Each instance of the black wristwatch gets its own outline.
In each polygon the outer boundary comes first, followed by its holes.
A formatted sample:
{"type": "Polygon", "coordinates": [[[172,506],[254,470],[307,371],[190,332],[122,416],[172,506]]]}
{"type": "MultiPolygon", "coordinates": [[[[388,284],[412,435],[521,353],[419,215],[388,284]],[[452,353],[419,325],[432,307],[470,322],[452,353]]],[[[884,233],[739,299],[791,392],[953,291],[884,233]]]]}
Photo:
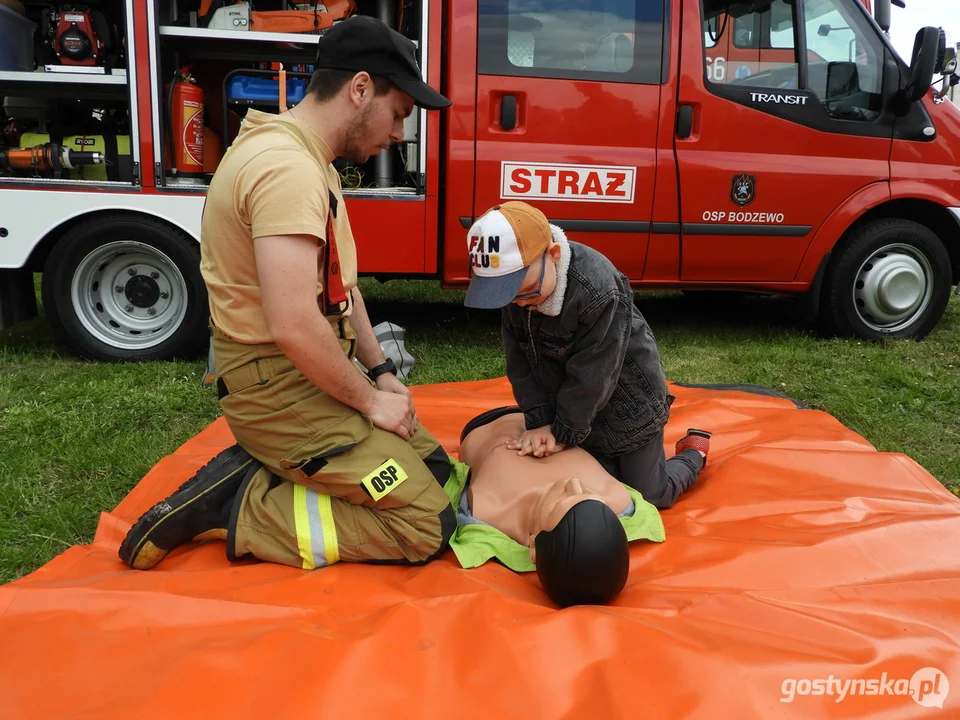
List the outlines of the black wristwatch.
{"type": "Polygon", "coordinates": [[[388,358],[385,362],[370,369],[367,374],[370,379],[374,381],[380,376],[388,372],[389,372],[397,376],[397,369],[392,359],[388,358]]]}

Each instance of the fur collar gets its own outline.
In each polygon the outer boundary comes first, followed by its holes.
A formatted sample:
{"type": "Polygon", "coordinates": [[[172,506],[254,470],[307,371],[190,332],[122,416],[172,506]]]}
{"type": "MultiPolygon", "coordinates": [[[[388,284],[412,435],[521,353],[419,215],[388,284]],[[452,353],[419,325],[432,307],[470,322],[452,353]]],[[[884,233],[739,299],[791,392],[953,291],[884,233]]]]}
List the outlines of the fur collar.
{"type": "Polygon", "coordinates": [[[550,224],[553,238],[561,247],[561,256],[556,265],[557,279],[555,290],[546,300],[536,307],[536,311],[545,315],[555,317],[559,315],[562,309],[567,283],[567,279],[571,253],[568,241],[564,232],[560,227],[550,224]]]}

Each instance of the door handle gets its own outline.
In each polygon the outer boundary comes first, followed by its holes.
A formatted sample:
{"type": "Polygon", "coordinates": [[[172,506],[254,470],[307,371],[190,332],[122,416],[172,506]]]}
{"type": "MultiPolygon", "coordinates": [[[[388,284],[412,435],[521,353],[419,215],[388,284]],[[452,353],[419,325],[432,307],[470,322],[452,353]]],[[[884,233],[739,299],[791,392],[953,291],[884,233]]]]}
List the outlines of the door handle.
{"type": "Polygon", "coordinates": [[[693,126],[694,113],[692,105],[681,105],[678,111],[676,133],[678,138],[683,139],[691,137],[693,126]]]}
{"type": "Polygon", "coordinates": [[[503,130],[510,131],[516,129],[517,115],[517,98],[512,95],[503,95],[501,103],[501,112],[500,123],[503,130]]]}

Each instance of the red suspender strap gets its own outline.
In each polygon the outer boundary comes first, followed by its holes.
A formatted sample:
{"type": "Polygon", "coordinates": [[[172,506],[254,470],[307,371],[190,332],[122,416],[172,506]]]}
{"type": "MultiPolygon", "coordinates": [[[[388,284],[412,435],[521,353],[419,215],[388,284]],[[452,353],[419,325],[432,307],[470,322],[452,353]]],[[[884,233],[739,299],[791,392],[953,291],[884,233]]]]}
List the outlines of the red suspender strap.
{"type": "Polygon", "coordinates": [[[333,192],[329,190],[329,203],[330,211],[328,215],[326,244],[327,248],[323,282],[324,290],[327,300],[327,315],[340,314],[341,306],[347,299],[343,284],[337,246],[335,238],[333,219],[337,216],[338,202],[333,192]]]}

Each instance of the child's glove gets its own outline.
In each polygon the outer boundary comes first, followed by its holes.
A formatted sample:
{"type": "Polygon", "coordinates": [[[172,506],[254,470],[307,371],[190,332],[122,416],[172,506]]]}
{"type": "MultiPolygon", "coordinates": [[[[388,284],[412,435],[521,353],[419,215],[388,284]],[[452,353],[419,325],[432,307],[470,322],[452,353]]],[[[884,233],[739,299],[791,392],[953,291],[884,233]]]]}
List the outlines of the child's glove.
{"type": "Polygon", "coordinates": [[[564,450],[565,446],[557,442],[549,425],[531,430],[526,430],[518,440],[509,440],[506,444],[508,449],[517,450],[519,456],[530,455],[537,457],[546,457],[564,450]]]}

